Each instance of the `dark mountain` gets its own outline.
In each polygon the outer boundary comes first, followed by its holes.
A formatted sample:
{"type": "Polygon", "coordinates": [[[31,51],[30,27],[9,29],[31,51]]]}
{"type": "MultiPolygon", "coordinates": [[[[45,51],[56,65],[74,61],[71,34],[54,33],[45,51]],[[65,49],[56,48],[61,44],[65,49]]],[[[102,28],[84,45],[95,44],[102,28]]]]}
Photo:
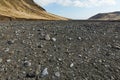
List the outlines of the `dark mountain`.
{"type": "Polygon", "coordinates": [[[100,13],[96,15],[89,18],[89,20],[120,20],[120,11],[115,12],[105,13],[100,13]]]}

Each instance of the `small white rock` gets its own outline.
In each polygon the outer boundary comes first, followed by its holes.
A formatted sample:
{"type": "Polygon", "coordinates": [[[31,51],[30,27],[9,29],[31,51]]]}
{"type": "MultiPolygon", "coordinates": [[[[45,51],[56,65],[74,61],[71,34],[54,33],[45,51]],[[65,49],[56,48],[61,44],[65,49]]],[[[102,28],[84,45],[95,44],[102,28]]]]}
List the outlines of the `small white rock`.
{"type": "Polygon", "coordinates": [[[42,72],[42,77],[43,77],[49,74],[48,72],[48,68],[45,68],[42,72]]]}
{"type": "Polygon", "coordinates": [[[24,64],[25,67],[27,67],[31,66],[31,62],[27,61],[25,61],[24,64]]]}
{"type": "Polygon", "coordinates": [[[52,38],[52,42],[53,40],[55,43],[56,39],[57,38],[52,38]]]}
{"type": "Polygon", "coordinates": [[[70,67],[73,67],[75,65],[72,63],[71,62],[70,67]]]}
{"type": "Polygon", "coordinates": [[[7,48],[6,47],[5,52],[9,52],[9,50],[11,49],[7,48]]]}
{"type": "Polygon", "coordinates": [[[78,36],[78,40],[81,40],[83,38],[79,37],[78,36]]]}
{"type": "Polygon", "coordinates": [[[54,55],[49,55],[51,57],[54,55]]]}
{"type": "Polygon", "coordinates": [[[62,61],[62,59],[60,58],[57,59],[60,61],[62,61]]]}
{"type": "Polygon", "coordinates": [[[79,54],[78,56],[81,57],[83,56],[79,54]]]}
{"type": "Polygon", "coordinates": [[[56,77],[60,77],[60,73],[58,72],[56,72],[55,75],[56,77]]]}
{"type": "Polygon", "coordinates": [[[100,58],[99,62],[102,63],[102,60],[100,58]]]}
{"type": "Polygon", "coordinates": [[[31,29],[34,31],[35,31],[35,28],[31,29]]]}
{"type": "Polygon", "coordinates": [[[45,37],[46,38],[44,39],[49,41],[50,39],[50,35],[47,34],[45,37]]]}
{"type": "Polygon", "coordinates": [[[72,38],[68,38],[68,40],[72,40],[72,38]]]}
{"type": "Polygon", "coordinates": [[[11,59],[8,59],[7,62],[11,62],[11,59]]]}

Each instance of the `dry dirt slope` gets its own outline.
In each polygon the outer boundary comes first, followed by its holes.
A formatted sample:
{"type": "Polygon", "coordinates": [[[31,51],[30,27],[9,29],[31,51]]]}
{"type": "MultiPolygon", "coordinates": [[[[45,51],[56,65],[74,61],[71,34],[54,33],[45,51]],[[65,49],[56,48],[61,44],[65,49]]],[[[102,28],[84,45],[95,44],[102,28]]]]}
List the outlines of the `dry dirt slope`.
{"type": "Polygon", "coordinates": [[[120,80],[120,22],[95,22],[73,21],[41,21],[37,22],[37,21],[30,21],[24,22],[22,21],[14,22],[10,21],[12,22],[0,23],[0,80],[120,80]]]}
{"type": "Polygon", "coordinates": [[[40,6],[39,6],[32,1],[34,0],[0,0],[0,16],[1,14],[0,19],[2,20],[11,19],[9,18],[14,19],[37,19],[52,20],[67,20],[66,18],[54,15],[45,11],[45,9],[44,9],[40,6]]]}

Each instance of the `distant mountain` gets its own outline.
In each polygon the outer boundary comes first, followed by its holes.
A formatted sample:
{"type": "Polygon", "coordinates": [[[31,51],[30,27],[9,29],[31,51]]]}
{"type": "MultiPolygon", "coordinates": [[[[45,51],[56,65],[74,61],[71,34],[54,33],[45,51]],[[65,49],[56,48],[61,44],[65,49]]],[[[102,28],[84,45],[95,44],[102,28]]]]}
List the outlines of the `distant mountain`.
{"type": "Polygon", "coordinates": [[[36,4],[35,4],[33,0],[0,0],[0,20],[10,20],[21,19],[19,20],[24,19],[28,19],[43,20],[67,20],[69,19],[59,16],[49,13],[43,8],[40,6],[36,4]]]}
{"type": "Polygon", "coordinates": [[[100,13],[96,15],[89,18],[89,20],[120,20],[120,11],[115,12],[105,13],[100,13]]]}

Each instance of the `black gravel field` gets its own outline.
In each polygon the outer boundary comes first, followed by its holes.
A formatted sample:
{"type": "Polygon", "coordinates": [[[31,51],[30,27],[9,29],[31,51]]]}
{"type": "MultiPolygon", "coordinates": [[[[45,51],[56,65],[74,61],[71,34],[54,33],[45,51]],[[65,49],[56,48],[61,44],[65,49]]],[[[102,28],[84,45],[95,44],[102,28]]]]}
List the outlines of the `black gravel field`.
{"type": "Polygon", "coordinates": [[[0,22],[0,80],[120,80],[120,22],[118,21],[13,21],[9,22],[0,22]]]}

